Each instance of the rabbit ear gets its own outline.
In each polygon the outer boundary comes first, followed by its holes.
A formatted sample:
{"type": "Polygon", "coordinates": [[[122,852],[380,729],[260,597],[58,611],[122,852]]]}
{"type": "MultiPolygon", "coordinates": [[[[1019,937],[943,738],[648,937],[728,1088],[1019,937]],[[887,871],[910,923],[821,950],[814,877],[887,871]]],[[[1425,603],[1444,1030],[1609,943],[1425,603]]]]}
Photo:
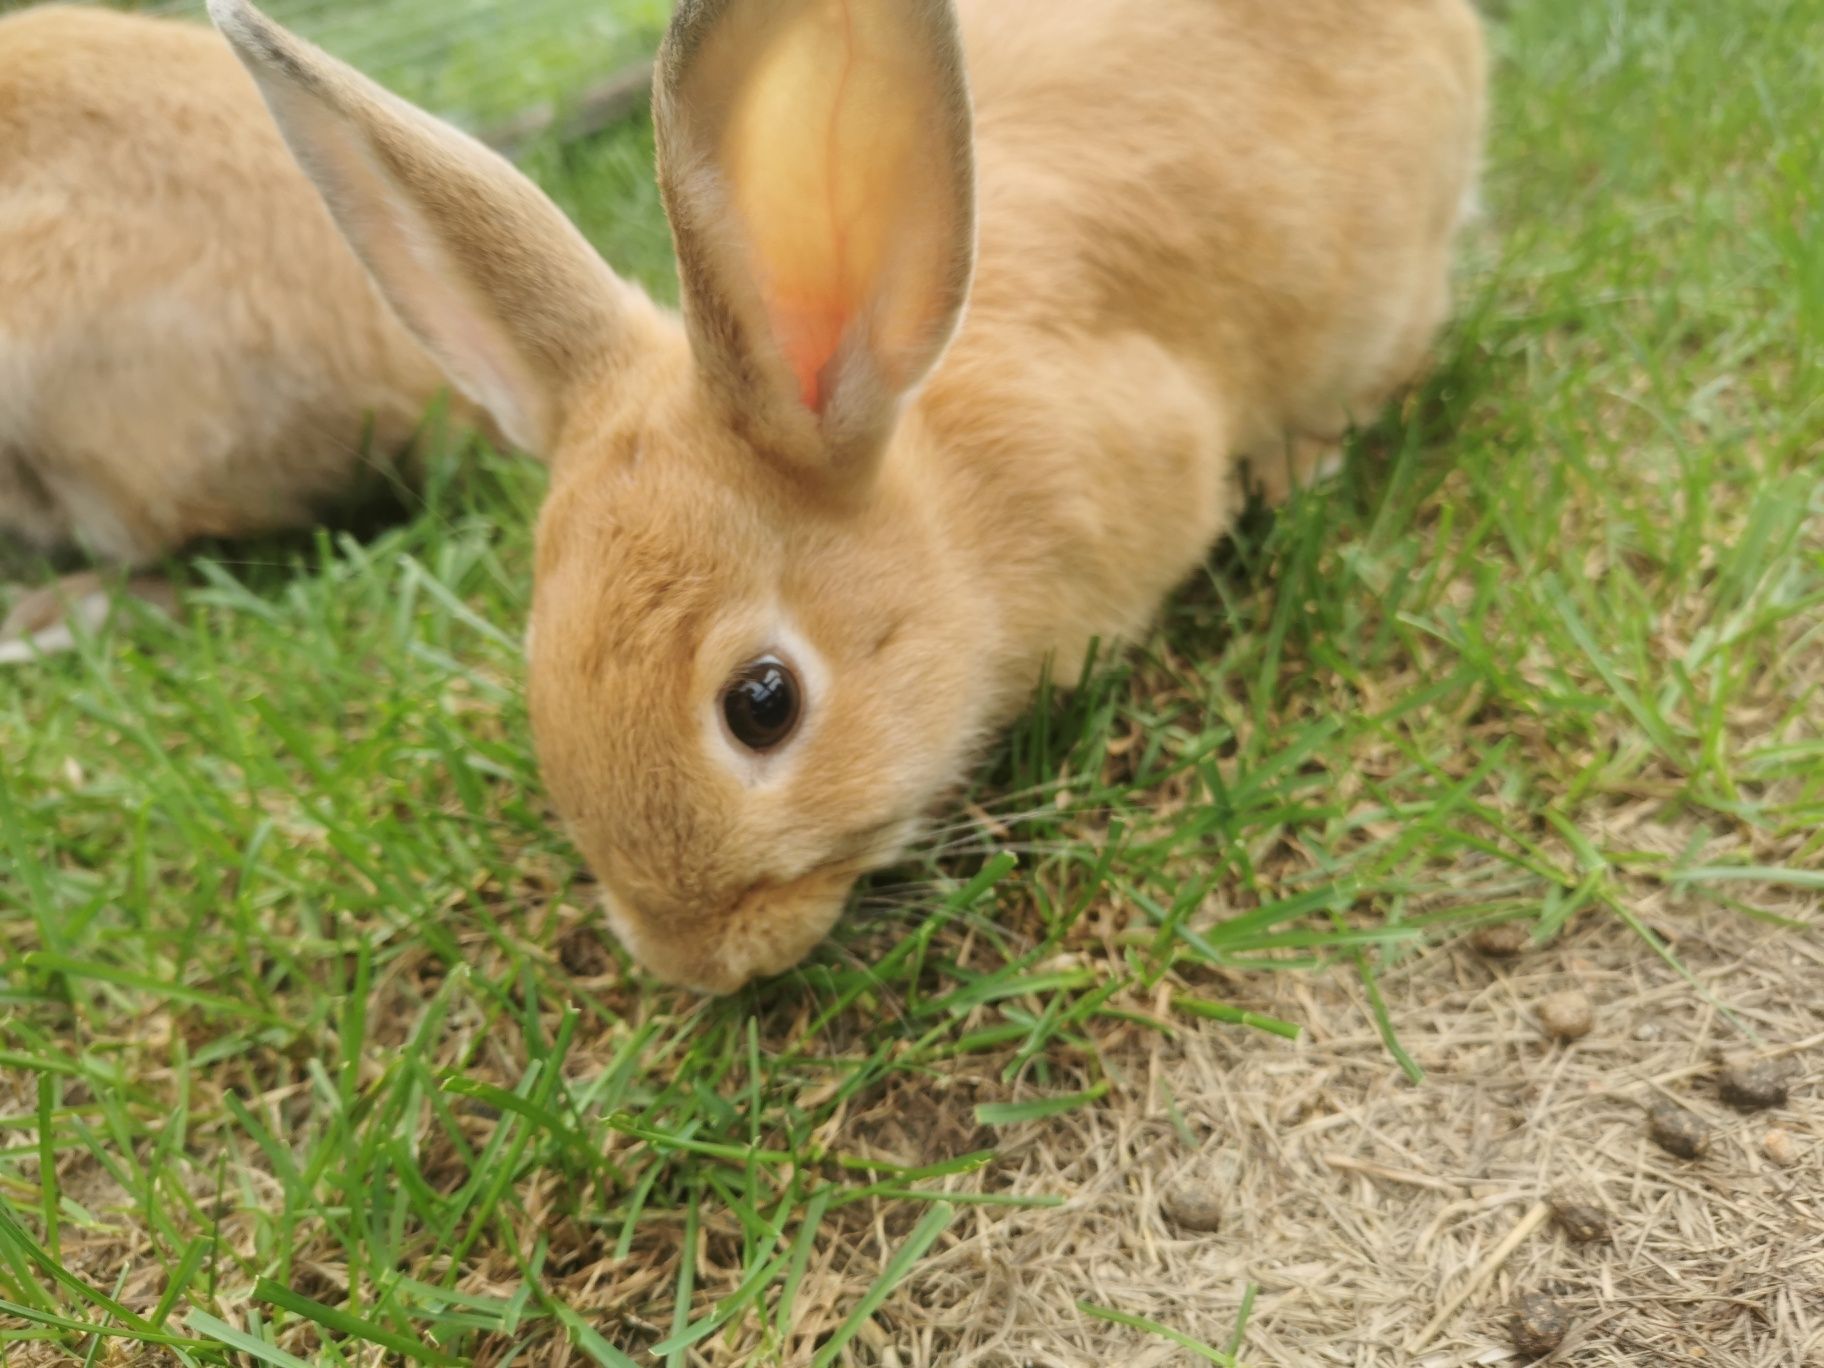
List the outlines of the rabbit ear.
{"type": "Polygon", "coordinates": [[[725,395],[737,420],[797,461],[843,474],[870,467],[890,431],[900,400],[932,367],[956,328],[968,291],[973,258],[974,202],[970,108],[955,15],[947,0],[682,0],[661,56],[654,96],[661,185],[677,248],[686,321],[699,364],[725,395]]]}
{"type": "Polygon", "coordinates": [[[574,387],[605,368],[625,329],[625,287],[555,206],[506,161],[473,139],[405,102],[280,27],[243,0],[209,0],[210,15],[256,81],[296,159],[313,179],[337,222],[393,307],[458,385],[491,414],[509,440],[530,451],[549,455],[574,387]]]}

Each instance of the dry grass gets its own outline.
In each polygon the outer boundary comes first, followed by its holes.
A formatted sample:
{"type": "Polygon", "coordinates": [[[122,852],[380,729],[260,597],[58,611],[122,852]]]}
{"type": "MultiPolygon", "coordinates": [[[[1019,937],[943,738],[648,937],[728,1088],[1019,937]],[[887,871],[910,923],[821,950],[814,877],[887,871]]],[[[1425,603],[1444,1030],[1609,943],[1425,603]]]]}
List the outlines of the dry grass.
{"type": "Polygon", "coordinates": [[[1380,979],[1397,1031],[1427,1076],[1415,1086],[1393,1065],[1353,983],[1330,976],[1237,980],[1232,999],[1309,1024],[1296,1044],[1240,1033],[1134,1034],[1108,1046],[1122,1083],[1104,1108],[1026,1129],[1004,1152],[1019,1191],[1068,1193],[1065,1209],[971,1219],[891,1306],[902,1365],[1161,1365],[1192,1362],[1183,1352],[1079,1315],[1083,1298],[1225,1343],[1250,1283],[1259,1289],[1247,1324],[1249,1363],[1459,1366],[1513,1359],[1506,1320],[1516,1295],[1540,1289],[1561,1299],[1575,1328],[1554,1362],[1585,1365],[1710,1364],[1741,1368],[1795,1368],[1824,1362],[1824,1011],[1815,987],[1824,975],[1824,942],[1667,907],[1646,913],[1711,996],[1760,1036],[1758,1045],[1615,922],[1591,919],[1547,949],[1495,962],[1459,942],[1416,958],[1380,979]],[[1789,1105],[1747,1117],[1720,1104],[1711,1081],[1722,1055],[1789,1057],[1798,1068],[1789,1105]],[[1483,1262],[1537,1204],[1564,1188],[1587,1191],[1612,1219],[1612,1242],[1578,1247],[1547,1222],[1491,1270],[1483,1262]],[[1647,1139],[1645,1104],[1674,1097],[1715,1127],[1710,1152],[1697,1163],[1672,1158],[1647,1139]],[[1532,1014],[1540,997],[1573,984],[1596,1003],[1597,1030],[1568,1047],[1545,1040],[1532,1014]],[[1224,1218],[1218,1234],[1185,1232],[1161,1210],[1168,1191],[1184,1180],[1212,1186],[1224,1218]],[[1790,1134],[1798,1162],[1781,1168],[1762,1149],[1773,1126],[1790,1134]],[[1460,1292],[1462,1309],[1424,1333],[1460,1292]]]}

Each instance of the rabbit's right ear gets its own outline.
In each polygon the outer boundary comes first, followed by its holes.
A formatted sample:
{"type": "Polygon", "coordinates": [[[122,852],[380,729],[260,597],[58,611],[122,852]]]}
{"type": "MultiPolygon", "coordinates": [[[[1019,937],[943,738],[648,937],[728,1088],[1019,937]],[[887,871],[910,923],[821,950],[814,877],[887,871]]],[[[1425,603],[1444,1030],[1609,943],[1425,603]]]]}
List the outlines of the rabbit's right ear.
{"type": "Polygon", "coordinates": [[[404,101],[272,22],[244,0],[208,0],[212,19],[253,76],[295,157],[317,186],[338,224],[397,312],[461,389],[491,414],[509,440],[529,451],[549,456],[574,391],[607,370],[625,338],[628,290],[561,213],[523,174],[475,140],[404,101]]]}
{"type": "Polygon", "coordinates": [[[975,232],[971,118],[962,48],[951,0],[681,0],[659,61],[654,100],[660,182],[677,249],[685,318],[696,359],[734,422],[757,445],[813,474],[847,480],[872,470],[905,395],[930,371],[957,327],[971,281],[975,232]]]}

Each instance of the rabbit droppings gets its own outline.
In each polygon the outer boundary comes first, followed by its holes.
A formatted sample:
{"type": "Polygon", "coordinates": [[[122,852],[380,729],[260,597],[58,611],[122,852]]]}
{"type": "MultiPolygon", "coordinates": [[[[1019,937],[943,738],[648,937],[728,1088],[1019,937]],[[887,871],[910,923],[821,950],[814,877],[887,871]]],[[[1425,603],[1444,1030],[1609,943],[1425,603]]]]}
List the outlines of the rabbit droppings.
{"type": "MultiPolygon", "coordinates": [[[[99,561],[139,567],[197,538],[239,536],[311,524],[325,506],[350,497],[409,446],[444,381],[439,369],[385,303],[284,145],[248,75],[209,26],[50,4],[0,18],[0,534],[42,551],[82,550],[99,561]]],[[[69,644],[62,601],[93,623],[106,600],[98,576],[82,575],[27,598],[0,634],[0,662],[69,644]]]]}
{"type": "Polygon", "coordinates": [[[1092,638],[1132,637],[1233,520],[1244,472],[1278,494],[1415,374],[1445,314],[1450,247],[1478,162],[1485,72],[1478,24],[1465,0],[682,0],[660,55],[654,94],[659,179],[677,250],[681,320],[615,276],[544,196],[502,160],[285,32],[241,0],[211,0],[211,13],[258,79],[285,135],[400,314],[511,437],[554,462],[538,533],[528,681],[535,739],[550,796],[601,881],[610,923],[636,959],[661,979],[716,993],[795,965],[832,927],[857,876],[898,856],[997,729],[1024,705],[1048,658],[1069,679],[1092,638]]]}

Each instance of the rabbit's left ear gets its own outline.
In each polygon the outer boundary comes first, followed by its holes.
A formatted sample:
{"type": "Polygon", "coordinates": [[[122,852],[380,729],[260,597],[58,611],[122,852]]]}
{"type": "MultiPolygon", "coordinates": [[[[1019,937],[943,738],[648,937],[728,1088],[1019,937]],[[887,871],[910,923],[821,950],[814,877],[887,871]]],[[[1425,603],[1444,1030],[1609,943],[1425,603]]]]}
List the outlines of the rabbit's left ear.
{"type": "Polygon", "coordinates": [[[682,0],[661,56],[654,97],[661,185],[677,248],[685,316],[699,365],[748,434],[809,471],[845,478],[869,470],[890,432],[901,398],[929,372],[957,326],[970,286],[975,230],[970,106],[954,12],[947,0],[682,0]]]}
{"type": "Polygon", "coordinates": [[[638,342],[630,325],[630,293],[551,201],[505,160],[470,137],[396,97],[272,22],[245,0],[208,0],[212,19],[255,79],[287,143],[392,306],[461,388],[491,413],[511,442],[548,457],[577,393],[612,369],[616,356],[638,342]]]}

